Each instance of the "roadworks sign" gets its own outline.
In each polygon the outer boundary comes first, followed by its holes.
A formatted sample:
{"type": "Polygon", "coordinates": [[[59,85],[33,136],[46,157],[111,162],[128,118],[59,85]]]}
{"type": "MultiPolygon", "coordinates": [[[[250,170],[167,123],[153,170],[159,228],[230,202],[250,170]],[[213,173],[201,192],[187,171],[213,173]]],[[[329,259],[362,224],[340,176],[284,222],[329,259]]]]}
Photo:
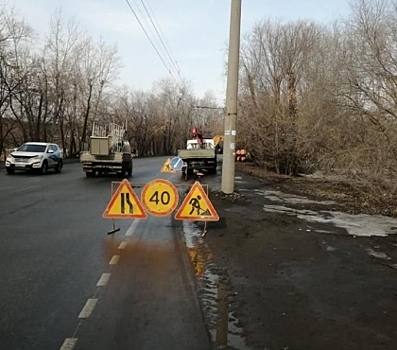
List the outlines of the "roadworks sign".
{"type": "Polygon", "coordinates": [[[134,218],[143,219],[147,218],[147,215],[142,206],[137,196],[133,190],[128,180],[124,179],[120,184],[116,191],[113,195],[108,205],[103,214],[104,218],[132,219],[134,218]]]}
{"type": "Polygon", "coordinates": [[[203,188],[197,180],[193,185],[182,203],[175,216],[175,220],[183,220],[206,221],[219,221],[219,217],[216,211],[203,188]]]}
{"type": "Polygon", "coordinates": [[[171,164],[171,160],[168,158],[161,169],[160,173],[161,172],[172,173],[178,172],[172,168],[171,164]]]}

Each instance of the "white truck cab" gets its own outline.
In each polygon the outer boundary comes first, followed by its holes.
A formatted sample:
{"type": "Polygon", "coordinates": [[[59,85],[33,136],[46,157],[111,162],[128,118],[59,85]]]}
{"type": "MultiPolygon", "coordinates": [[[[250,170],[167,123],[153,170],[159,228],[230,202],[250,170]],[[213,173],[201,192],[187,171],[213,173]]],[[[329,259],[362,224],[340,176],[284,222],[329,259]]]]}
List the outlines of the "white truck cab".
{"type": "Polygon", "coordinates": [[[202,144],[199,143],[197,139],[192,139],[187,141],[186,149],[178,150],[178,157],[180,157],[186,165],[183,171],[184,174],[196,172],[212,173],[215,174],[217,166],[217,158],[214,140],[212,139],[202,139],[202,144]]]}
{"type": "Polygon", "coordinates": [[[197,140],[198,139],[192,139],[187,141],[187,145],[186,149],[214,149],[215,147],[214,140],[212,139],[203,139],[203,143],[201,147],[197,140]]]}

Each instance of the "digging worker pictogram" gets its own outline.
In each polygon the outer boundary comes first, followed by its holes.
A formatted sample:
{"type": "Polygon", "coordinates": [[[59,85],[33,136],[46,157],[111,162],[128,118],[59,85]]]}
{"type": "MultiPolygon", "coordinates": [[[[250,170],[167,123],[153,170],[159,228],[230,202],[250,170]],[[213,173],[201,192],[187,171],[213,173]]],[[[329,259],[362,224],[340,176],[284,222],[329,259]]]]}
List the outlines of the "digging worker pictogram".
{"type": "Polygon", "coordinates": [[[202,216],[206,215],[210,215],[210,213],[208,209],[206,210],[202,209],[200,204],[200,200],[203,198],[199,195],[195,198],[191,198],[189,202],[189,205],[191,205],[191,210],[189,214],[189,215],[193,214],[195,210],[197,211],[197,215],[202,215],[202,216]]]}
{"type": "Polygon", "coordinates": [[[180,207],[175,215],[175,220],[184,220],[207,221],[219,221],[219,217],[216,211],[199,181],[196,181],[190,189],[187,194],[180,207]]]}

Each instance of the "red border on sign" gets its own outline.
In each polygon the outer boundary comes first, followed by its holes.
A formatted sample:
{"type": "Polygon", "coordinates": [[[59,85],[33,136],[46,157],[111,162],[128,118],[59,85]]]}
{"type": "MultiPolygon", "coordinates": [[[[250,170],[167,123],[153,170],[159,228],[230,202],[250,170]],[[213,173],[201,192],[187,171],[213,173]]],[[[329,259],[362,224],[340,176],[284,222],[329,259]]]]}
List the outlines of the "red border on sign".
{"type": "Polygon", "coordinates": [[[144,186],[141,193],[141,201],[147,212],[154,216],[163,217],[168,215],[172,213],[176,208],[179,202],[179,194],[175,186],[172,182],[162,179],[157,179],[151,181],[144,186]],[[159,213],[151,211],[151,209],[146,205],[145,200],[145,195],[151,185],[155,184],[156,183],[162,183],[169,186],[172,190],[175,196],[175,202],[174,204],[167,212],[163,213],[159,213]]]}
{"type": "Polygon", "coordinates": [[[219,216],[200,183],[200,182],[196,181],[193,185],[183,201],[178,211],[175,216],[175,220],[182,220],[203,221],[219,221],[219,216]],[[204,199],[210,212],[211,210],[212,216],[207,217],[198,215],[192,216],[181,216],[182,212],[189,203],[191,199],[196,188],[197,188],[202,195],[203,201],[204,199]]]}
{"type": "Polygon", "coordinates": [[[139,199],[133,190],[130,183],[127,181],[129,180],[123,179],[116,191],[113,195],[105,210],[103,214],[103,218],[116,218],[125,219],[136,218],[143,219],[147,218],[147,217],[146,213],[139,200],[139,199]],[[108,214],[108,213],[114,204],[124,187],[127,187],[128,191],[135,201],[137,205],[142,213],[142,215],[126,214],[108,214]]]}

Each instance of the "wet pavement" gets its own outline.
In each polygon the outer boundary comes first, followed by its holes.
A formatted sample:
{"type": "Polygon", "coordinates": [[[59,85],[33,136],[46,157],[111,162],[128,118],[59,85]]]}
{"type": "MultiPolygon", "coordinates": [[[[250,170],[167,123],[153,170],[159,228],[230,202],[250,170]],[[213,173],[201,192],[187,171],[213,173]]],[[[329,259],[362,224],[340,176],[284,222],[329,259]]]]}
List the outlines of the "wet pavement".
{"type": "Polygon", "coordinates": [[[394,300],[397,295],[397,219],[378,215],[353,215],[336,210],[338,206],[336,202],[283,193],[265,183],[245,174],[237,174],[235,184],[236,196],[224,198],[219,194],[221,178],[204,178],[200,181],[210,186],[210,197],[221,218],[220,223],[209,223],[207,236],[202,237],[203,223],[184,223],[183,230],[189,255],[196,273],[198,290],[204,314],[215,348],[242,349],[394,349],[397,335],[392,324],[397,321],[397,307],[394,300]]]}
{"type": "Polygon", "coordinates": [[[203,237],[203,230],[201,226],[193,222],[183,221],[183,232],[189,257],[192,263],[197,281],[197,286],[201,305],[208,329],[211,336],[212,343],[215,349],[223,349],[227,347],[229,349],[248,350],[243,337],[243,330],[238,319],[229,307],[233,299],[233,294],[231,290],[230,282],[226,271],[216,265],[213,261],[211,252],[203,237]]]}

